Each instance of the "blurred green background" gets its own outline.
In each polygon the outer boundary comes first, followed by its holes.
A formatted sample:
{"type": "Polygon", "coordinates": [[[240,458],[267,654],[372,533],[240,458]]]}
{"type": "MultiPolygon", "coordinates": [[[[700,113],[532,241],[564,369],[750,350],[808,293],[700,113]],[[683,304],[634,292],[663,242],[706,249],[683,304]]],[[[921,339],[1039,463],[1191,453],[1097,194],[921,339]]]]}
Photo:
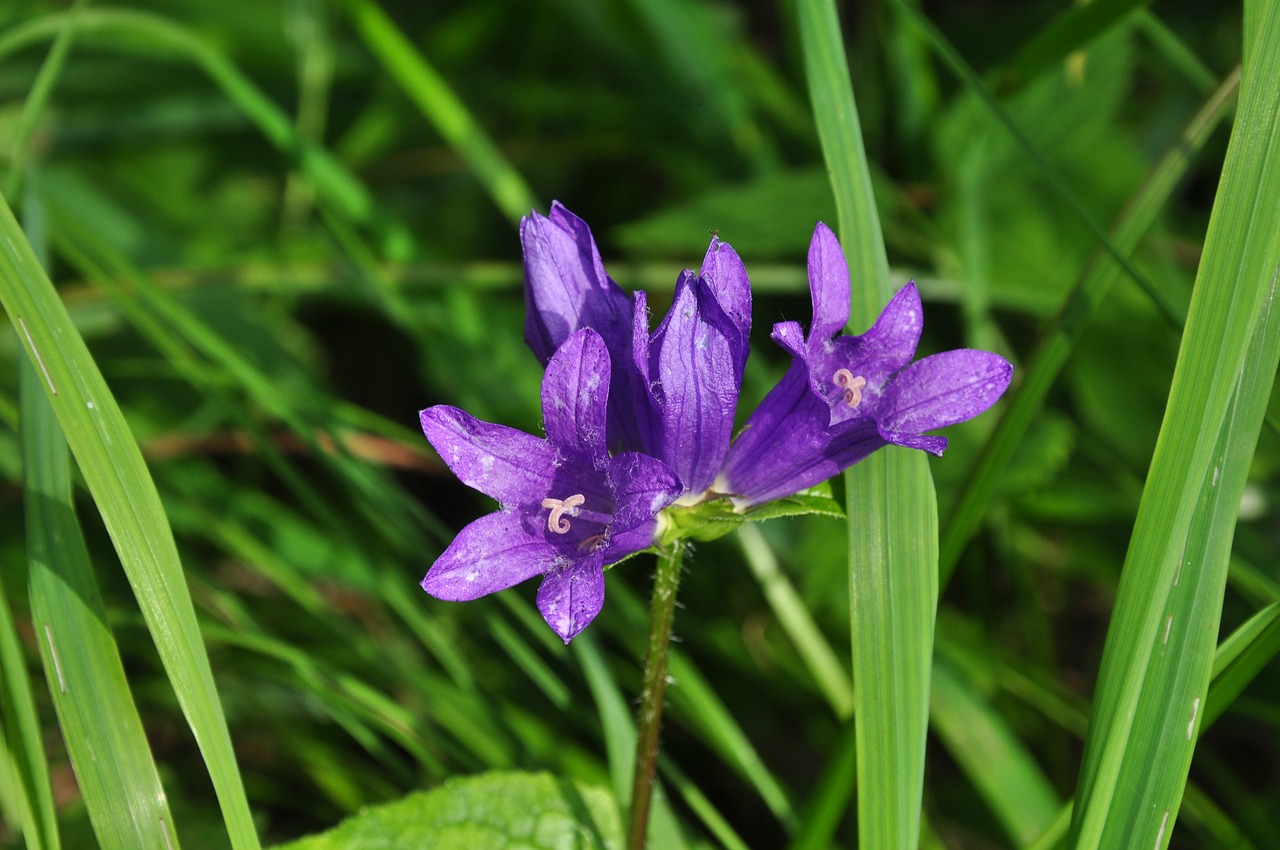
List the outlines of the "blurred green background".
{"type": "MultiPolygon", "coordinates": [[[[174,527],[259,830],[268,844],[323,829],[364,806],[492,767],[517,767],[610,784],[601,705],[629,707],[638,687],[650,560],[633,559],[611,573],[606,609],[587,637],[566,650],[536,617],[531,584],[465,606],[430,600],[416,585],[455,530],[491,507],[451,477],[416,431],[416,410],[440,402],[537,433],[540,367],[525,347],[517,216],[558,199],[591,224],[610,272],[624,287],[645,287],[660,315],[681,268],[698,265],[712,230],[740,251],[755,286],[754,329],[740,422],[786,366],[767,336],[773,321],[809,318],[803,261],[814,221],[836,216],[808,105],[791,3],[642,0],[436,3],[307,0],[81,4],[67,59],[33,125],[23,109],[69,5],[21,0],[0,6],[0,152],[9,203],[46,236],[49,270],[143,447],[174,527]]],[[[1082,217],[1107,227],[1241,58],[1239,8],[1170,1],[1128,13],[1062,57],[1039,41],[1066,3],[923,3],[932,37],[896,2],[845,3],[840,11],[894,279],[919,281],[928,313],[921,354],[972,345],[1027,360],[1100,249],[1082,217]],[[978,73],[1030,145],[1020,144],[943,57],[949,45],[978,73]]],[[[963,696],[936,706],[925,789],[930,838],[949,848],[1020,846],[1007,811],[1027,789],[1003,788],[963,733],[993,726],[1039,768],[1050,799],[1070,796],[1112,596],[1163,410],[1179,336],[1158,305],[1184,315],[1227,137],[1225,121],[1191,161],[1131,261],[1150,292],[1122,277],[1083,328],[1073,353],[998,484],[942,598],[937,647],[947,686],[963,696]]],[[[663,750],[672,812],[690,846],[721,846],[710,810],[750,847],[785,847],[841,737],[849,685],[813,672],[819,650],[797,644],[767,589],[784,580],[847,671],[845,532],[838,521],[812,519],[769,522],[753,551],[775,553],[783,579],[747,568],[736,536],[699,547],[687,567],[676,628],[681,644],[663,750]]],[[[1280,680],[1268,669],[1199,744],[1180,847],[1275,846],[1280,680]]],[[[106,536],[87,498],[80,513],[117,639],[186,847],[227,846],[207,776],[106,536]]],[[[1276,434],[1263,432],[1242,512],[1224,632],[1277,592],[1276,434]]],[[[35,631],[26,619],[15,335],[0,337],[0,513],[3,579],[36,670],[35,631]]],[[[47,694],[38,693],[66,847],[93,846],[47,694]]],[[[951,430],[948,456],[932,462],[943,523],[996,414],[951,430]]],[[[848,847],[855,832],[848,817],[835,834],[848,847]]]]}

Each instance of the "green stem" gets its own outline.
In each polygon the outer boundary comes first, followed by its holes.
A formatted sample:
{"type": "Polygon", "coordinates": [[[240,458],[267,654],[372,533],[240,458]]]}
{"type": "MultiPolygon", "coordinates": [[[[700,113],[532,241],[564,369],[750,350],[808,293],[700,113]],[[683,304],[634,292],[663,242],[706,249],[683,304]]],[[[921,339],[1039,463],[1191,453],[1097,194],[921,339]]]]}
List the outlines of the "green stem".
{"type": "Polygon", "coordinates": [[[650,612],[650,628],[644,675],[636,756],[636,763],[628,828],[628,850],[645,850],[653,782],[655,773],[670,653],[670,645],[677,593],[685,544],[678,540],[668,549],[659,553],[650,612]]]}

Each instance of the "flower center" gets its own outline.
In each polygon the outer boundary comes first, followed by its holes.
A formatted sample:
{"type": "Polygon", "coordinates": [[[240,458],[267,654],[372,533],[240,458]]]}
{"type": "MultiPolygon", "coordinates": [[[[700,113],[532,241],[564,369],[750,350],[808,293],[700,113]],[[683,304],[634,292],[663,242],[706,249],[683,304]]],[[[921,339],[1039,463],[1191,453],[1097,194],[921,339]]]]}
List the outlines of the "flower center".
{"type": "Polygon", "coordinates": [[[845,405],[852,409],[857,409],[862,399],[862,389],[866,386],[867,382],[863,376],[854,376],[848,369],[840,368],[833,376],[834,382],[845,390],[843,396],[845,405]]]}
{"type": "Polygon", "coordinates": [[[574,494],[563,500],[552,498],[544,498],[541,503],[542,507],[550,509],[547,525],[549,531],[559,534],[566,534],[570,529],[570,524],[564,515],[577,516],[577,508],[585,503],[585,496],[581,494],[574,494]]]}

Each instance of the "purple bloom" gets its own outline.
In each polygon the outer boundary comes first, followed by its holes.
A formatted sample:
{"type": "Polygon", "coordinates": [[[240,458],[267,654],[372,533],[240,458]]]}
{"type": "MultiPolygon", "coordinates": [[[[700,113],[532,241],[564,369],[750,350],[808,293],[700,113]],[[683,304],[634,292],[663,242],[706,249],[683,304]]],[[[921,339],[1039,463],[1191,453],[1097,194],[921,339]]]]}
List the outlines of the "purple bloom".
{"type": "Polygon", "coordinates": [[[526,341],[544,362],[569,334],[585,326],[595,329],[605,341],[613,362],[608,419],[608,445],[638,450],[662,459],[675,471],[688,498],[695,501],[712,485],[727,453],[747,353],[750,322],[750,291],[745,266],[731,246],[713,237],[699,272],[684,271],[678,280],[671,309],[651,336],[647,300],[643,291],[630,300],[605,272],[588,226],[557,202],[546,218],[535,212],[523,220],[521,230],[526,276],[526,341]]]}
{"type": "Polygon", "coordinates": [[[839,335],[849,318],[849,271],[838,241],[829,228],[819,222],[809,249],[808,269],[813,307],[813,322],[807,336],[796,322],[777,323],[771,336],[795,357],[790,370],[765,398],[730,449],[717,490],[729,494],[740,509],[795,493],[829,478],[890,443],[942,455],[948,439],[922,433],[970,419],[989,408],[1009,386],[1013,366],[995,353],[966,349],[945,352],[912,362],[922,329],[922,307],[914,282],[899,290],[867,333],[855,336],[839,335]]]}
{"type": "Polygon", "coordinates": [[[481,422],[458,408],[441,404],[421,411],[420,418],[427,439],[462,482],[498,500],[500,509],[465,526],[428,572],[421,586],[434,597],[455,601],[470,600],[510,587],[535,575],[545,576],[537,594],[537,606],[550,626],[567,643],[592,621],[602,608],[604,596],[603,567],[652,545],[657,524],[655,515],[681,494],[680,484],[670,468],[655,458],[629,451],[610,458],[604,441],[611,366],[602,336],[590,329],[569,335],[549,362],[542,386],[543,417],[547,434],[545,440],[508,427],[481,422]]]}

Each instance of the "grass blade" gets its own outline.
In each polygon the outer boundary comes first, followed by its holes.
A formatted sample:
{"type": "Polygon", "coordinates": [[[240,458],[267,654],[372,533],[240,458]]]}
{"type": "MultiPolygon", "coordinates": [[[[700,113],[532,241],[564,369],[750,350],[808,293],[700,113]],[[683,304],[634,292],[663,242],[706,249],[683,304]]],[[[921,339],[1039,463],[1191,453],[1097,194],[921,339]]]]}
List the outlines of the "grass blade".
{"type": "Polygon", "coordinates": [[[1280,60],[1280,7],[1267,3],[1243,78],[1241,101],[1209,227],[1203,255],[1167,407],[1122,576],[1104,654],[1077,795],[1071,838],[1076,848],[1167,846],[1183,793],[1209,677],[1236,514],[1280,353],[1273,300],[1280,261],[1280,213],[1273,200],[1280,195],[1280,79],[1270,72],[1280,60]]]}
{"type": "MultiPolygon", "coordinates": [[[[932,478],[923,455],[892,449],[878,453],[846,473],[853,667],[856,688],[855,697],[859,846],[889,850],[915,848],[919,842],[934,626],[937,602],[937,508],[932,478]]],[[[839,230],[853,280],[859,282],[852,293],[852,322],[859,330],[868,327],[892,294],[884,243],[871,186],[838,18],[832,2],[805,0],[797,9],[806,72],[815,119],[839,214],[839,230]]]]}
{"type": "MultiPolygon", "coordinates": [[[[216,83],[235,106],[258,127],[259,131],[283,152],[296,159],[299,167],[310,179],[319,197],[346,216],[379,236],[381,246],[391,256],[404,259],[413,243],[406,227],[379,210],[367,188],[328,150],[300,138],[288,116],[279,108],[217,48],[184,27],[150,13],[120,9],[87,9],[75,12],[77,39],[118,50],[150,56],[178,55],[194,63],[216,83]]],[[[55,37],[63,28],[67,13],[33,19],[0,34],[0,59],[36,42],[55,37]]]]}
{"type": "Polygon", "coordinates": [[[21,395],[32,618],[50,690],[81,793],[99,842],[105,850],[173,850],[178,846],[172,818],[98,590],[89,555],[74,513],[68,447],[32,364],[23,362],[21,395]]]}
{"type": "Polygon", "coordinates": [[[1066,59],[1069,54],[1086,46],[1089,42],[1103,34],[1136,9],[1149,5],[1153,0],[1097,0],[1091,3],[1072,6],[1028,41],[1006,67],[1002,77],[1001,89],[1007,91],[1029,81],[1041,72],[1066,59]]]}
{"type": "Polygon", "coordinates": [[[1052,786],[1030,755],[1001,718],[956,668],[940,659],[934,666],[932,712],[934,729],[986,802],[1015,846],[1027,845],[1047,829],[1062,807],[1052,786]]]}
{"type": "Polygon", "coordinates": [[[181,707],[202,750],[235,850],[256,850],[258,842],[215,685],[171,531],[152,480],[137,445],[116,402],[7,204],[0,202],[0,299],[22,342],[24,350],[42,377],[42,384],[119,555],[181,707]]]}
{"type": "Polygon", "coordinates": [[[499,150],[460,99],[374,0],[348,0],[346,8],[366,45],[429,121],[462,158],[467,161],[500,210],[514,223],[536,206],[536,198],[521,176],[499,150]]]}
{"type": "MultiPolygon", "coordinates": [[[[1021,375],[1018,389],[1008,397],[1007,405],[983,451],[975,460],[945,522],[941,542],[940,569],[944,585],[977,527],[995,488],[1080,337],[1103,306],[1104,299],[1123,271],[1119,265],[1100,252],[1041,336],[1039,346],[1021,375]]],[[[1117,248],[1128,253],[1136,249],[1191,163],[1193,153],[1201,148],[1231,107],[1238,84],[1238,74],[1231,74],[1205,103],[1133,197],[1111,232],[1117,248]]]]}

